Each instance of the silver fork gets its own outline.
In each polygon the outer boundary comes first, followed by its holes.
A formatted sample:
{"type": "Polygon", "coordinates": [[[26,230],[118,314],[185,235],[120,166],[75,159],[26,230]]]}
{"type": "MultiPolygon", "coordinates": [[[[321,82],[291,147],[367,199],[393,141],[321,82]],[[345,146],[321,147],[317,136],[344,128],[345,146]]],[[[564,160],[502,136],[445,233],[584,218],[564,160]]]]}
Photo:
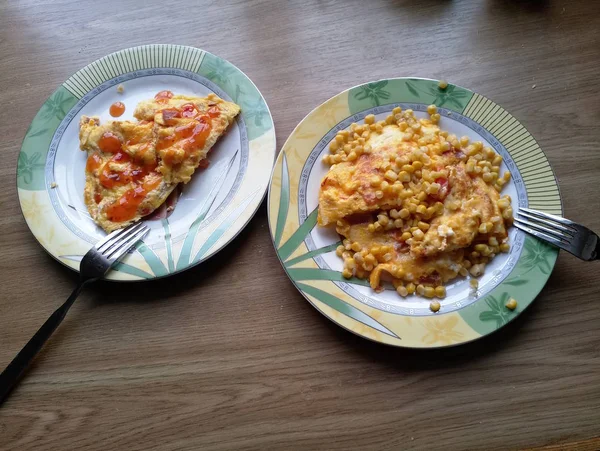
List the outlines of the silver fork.
{"type": "Polygon", "coordinates": [[[586,227],[574,222],[556,215],[549,214],[527,208],[519,208],[518,214],[520,217],[515,218],[514,223],[516,227],[568,252],[583,260],[589,261],[600,259],[600,240],[597,234],[586,227]]]}
{"type": "Polygon", "coordinates": [[[59,325],[85,285],[101,278],[140,240],[149,232],[149,228],[139,223],[113,232],[100,241],[89,250],[80,262],[80,279],[77,286],[65,303],[54,312],[0,375],[0,404],[4,401],[32,360],[59,325]]]}

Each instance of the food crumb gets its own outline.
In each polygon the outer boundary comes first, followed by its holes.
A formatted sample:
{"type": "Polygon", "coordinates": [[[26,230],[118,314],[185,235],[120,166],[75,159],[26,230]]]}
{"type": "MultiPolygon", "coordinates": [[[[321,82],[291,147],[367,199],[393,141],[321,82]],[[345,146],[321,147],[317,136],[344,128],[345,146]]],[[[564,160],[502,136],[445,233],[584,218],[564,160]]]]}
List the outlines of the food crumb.
{"type": "Polygon", "coordinates": [[[515,310],[517,307],[517,301],[513,298],[512,298],[507,302],[506,307],[510,310],[515,310]]]}
{"type": "Polygon", "coordinates": [[[536,84],[533,84],[532,87],[532,89],[535,89],[536,88],[536,84]]]}
{"type": "Polygon", "coordinates": [[[443,90],[447,88],[448,86],[448,82],[444,80],[440,80],[438,84],[439,88],[443,90]]]}
{"type": "Polygon", "coordinates": [[[437,312],[440,310],[441,306],[441,304],[437,301],[432,301],[430,304],[430,310],[433,312],[437,312]]]}
{"type": "Polygon", "coordinates": [[[471,278],[470,283],[471,288],[476,289],[478,288],[479,284],[478,280],[476,279],[472,279],[471,278]]]}
{"type": "Polygon", "coordinates": [[[119,84],[116,89],[117,89],[118,94],[119,93],[123,93],[124,91],[124,86],[121,84],[119,84]]]}
{"type": "Polygon", "coordinates": [[[57,187],[59,185],[55,182],[52,182],[50,185],[51,188],[53,189],[57,187]]]}

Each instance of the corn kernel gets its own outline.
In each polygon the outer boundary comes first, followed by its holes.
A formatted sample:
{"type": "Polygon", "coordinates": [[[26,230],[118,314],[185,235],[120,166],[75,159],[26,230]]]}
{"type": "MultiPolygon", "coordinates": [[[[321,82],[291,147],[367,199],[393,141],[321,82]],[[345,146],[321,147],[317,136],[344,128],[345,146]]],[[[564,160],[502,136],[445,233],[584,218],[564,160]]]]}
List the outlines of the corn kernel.
{"type": "Polygon", "coordinates": [[[447,88],[448,86],[448,82],[444,80],[440,80],[438,84],[438,87],[443,90],[447,88]]]}
{"type": "Polygon", "coordinates": [[[412,233],[411,233],[407,231],[403,233],[400,238],[401,241],[405,241],[411,238],[412,238],[412,233]]]}
{"type": "Polygon", "coordinates": [[[344,267],[350,270],[354,269],[356,266],[355,260],[351,257],[344,260],[344,267]]]}
{"type": "Polygon", "coordinates": [[[409,182],[411,180],[411,176],[408,172],[404,171],[400,171],[398,174],[398,181],[405,183],[409,182]]]}
{"type": "Polygon", "coordinates": [[[437,112],[437,108],[436,106],[432,104],[427,107],[427,111],[429,115],[434,114],[437,112]]]}
{"type": "Polygon", "coordinates": [[[485,265],[481,263],[479,264],[474,264],[470,269],[470,271],[469,271],[472,276],[477,277],[481,276],[483,274],[485,265]]]}
{"type": "Polygon", "coordinates": [[[476,279],[471,279],[469,283],[471,288],[476,289],[478,288],[479,284],[478,280],[476,279]]]}
{"type": "Polygon", "coordinates": [[[381,190],[377,190],[376,192],[375,190],[375,197],[378,199],[382,199],[384,195],[384,194],[381,190]]]}
{"type": "Polygon", "coordinates": [[[394,227],[399,229],[400,228],[403,226],[403,223],[402,219],[395,219],[394,222],[394,227]]]}
{"type": "Polygon", "coordinates": [[[339,257],[341,257],[343,252],[345,251],[345,247],[342,245],[338,245],[336,249],[336,255],[339,257]]]}
{"type": "Polygon", "coordinates": [[[391,181],[396,181],[398,177],[398,174],[391,170],[389,170],[384,174],[385,178],[386,178],[391,181]]]}
{"type": "Polygon", "coordinates": [[[431,183],[427,189],[427,193],[430,194],[437,194],[439,191],[441,187],[442,186],[438,183],[434,183],[436,182],[432,183],[431,183]]]}
{"type": "Polygon", "coordinates": [[[435,290],[433,287],[427,286],[428,287],[424,287],[423,294],[424,296],[428,298],[432,298],[435,297],[435,290]]]}
{"type": "Polygon", "coordinates": [[[513,298],[512,298],[507,302],[506,307],[511,310],[515,310],[517,307],[517,301],[513,298]]]}
{"type": "Polygon", "coordinates": [[[375,116],[372,114],[368,114],[364,119],[365,124],[366,124],[370,125],[375,123],[375,116]]]}
{"type": "Polygon", "coordinates": [[[496,178],[492,175],[494,174],[489,172],[484,172],[482,176],[483,180],[487,183],[491,183],[491,182],[495,181],[496,178]]]}
{"type": "Polygon", "coordinates": [[[428,208],[423,205],[418,205],[420,206],[416,207],[416,213],[423,215],[426,213],[427,209],[428,208]]]}
{"type": "Polygon", "coordinates": [[[346,268],[342,271],[342,276],[347,279],[353,278],[352,277],[353,275],[352,271],[346,268]]]}
{"type": "Polygon", "coordinates": [[[404,297],[408,296],[408,289],[405,287],[401,285],[396,288],[397,293],[401,296],[404,297]]]}
{"type": "Polygon", "coordinates": [[[507,207],[502,213],[503,218],[507,220],[512,220],[513,218],[513,210],[511,207],[507,207]]]}
{"type": "Polygon", "coordinates": [[[501,243],[499,247],[501,252],[508,253],[510,249],[510,245],[507,243],[501,243]]]}
{"type": "Polygon", "coordinates": [[[421,240],[424,238],[424,232],[420,229],[418,228],[412,232],[413,238],[420,241],[421,240]]]}
{"type": "Polygon", "coordinates": [[[475,250],[481,253],[483,253],[488,250],[488,246],[485,244],[476,244],[474,247],[475,250]]]}
{"type": "Polygon", "coordinates": [[[400,114],[402,112],[402,108],[400,107],[395,107],[394,109],[393,107],[392,114],[395,115],[400,114]]]}
{"type": "Polygon", "coordinates": [[[416,293],[422,296],[424,294],[425,288],[423,285],[420,284],[416,286],[416,293]]]}
{"type": "Polygon", "coordinates": [[[375,231],[375,227],[374,224],[369,224],[368,227],[367,226],[369,232],[372,233],[375,231]]]}
{"type": "Polygon", "coordinates": [[[509,181],[511,177],[511,173],[508,171],[504,173],[503,178],[505,182],[508,182],[509,181]]]}
{"type": "Polygon", "coordinates": [[[351,250],[356,251],[354,252],[359,252],[361,249],[361,247],[359,243],[357,242],[353,242],[351,246],[351,250]]]}
{"type": "Polygon", "coordinates": [[[496,237],[490,237],[488,241],[488,244],[491,246],[497,246],[499,245],[498,241],[496,237]]]}
{"type": "Polygon", "coordinates": [[[400,210],[399,214],[400,218],[404,219],[407,218],[410,214],[409,210],[405,208],[404,208],[400,210]]]}
{"type": "Polygon", "coordinates": [[[461,147],[465,147],[469,144],[470,140],[468,136],[462,136],[460,139],[460,145],[461,147]]]}
{"type": "Polygon", "coordinates": [[[448,201],[446,205],[447,206],[449,210],[454,211],[459,209],[460,207],[460,206],[459,202],[455,201],[448,201]]]}
{"type": "Polygon", "coordinates": [[[430,226],[428,223],[421,221],[419,221],[417,226],[420,227],[418,228],[424,232],[428,230],[430,226]]]}
{"type": "Polygon", "coordinates": [[[439,286],[435,288],[435,296],[439,298],[444,298],[446,295],[446,288],[443,286],[439,286]]]}
{"type": "Polygon", "coordinates": [[[388,216],[381,214],[377,215],[378,221],[381,225],[381,226],[385,226],[389,223],[389,219],[388,216]]]}
{"type": "Polygon", "coordinates": [[[431,122],[435,123],[439,123],[440,119],[441,121],[441,115],[439,113],[435,113],[430,116],[430,118],[431,122]]]}

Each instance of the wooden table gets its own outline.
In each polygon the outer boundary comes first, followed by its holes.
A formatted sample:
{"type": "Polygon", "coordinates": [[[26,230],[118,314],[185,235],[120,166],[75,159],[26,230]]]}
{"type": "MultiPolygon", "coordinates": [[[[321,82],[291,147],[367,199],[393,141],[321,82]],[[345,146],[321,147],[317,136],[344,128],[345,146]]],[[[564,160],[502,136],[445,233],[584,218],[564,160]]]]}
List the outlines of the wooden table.
{"type": "MultiPolygon", "coordinates": [[[[296,292],[272,251],[264,203],[245,231],[217,257],[181,275],[143,285],[101,284],[88,288],[0,412],[0,450],[359,449],[512,449],[558,445],[600,450],[600,318],[598,264],[584,263],[563,252],[546,288],[532,307],[508,328],[470,345],[441,351],[417,352],[381,346],[352,335],[321,316],[296,292]]],[[[94,2],[25,0],[0,2],[0,137],[1,266],[0,279],[0,367],[4,367],[71,290],[77,276],[47,256],[30,233],[20,213],[15,186],[15,169],[21,141],[33,116],[54,88],[81,67],[112,51],[147,43],[178,43],[200,47],[230,60],[249,75],[265,95],[274,117],[279,146],[310,109],[347,87],[375,79],[405,75],[448,79],[492,98],[519,118],[540,142],[559,178],[566,215],[599,231],[600,115],[600,2],[580,0],[383,1],[359,2],[211,2],[197,7],[186,1],[167,7],[165,1],[94,2]]]]}

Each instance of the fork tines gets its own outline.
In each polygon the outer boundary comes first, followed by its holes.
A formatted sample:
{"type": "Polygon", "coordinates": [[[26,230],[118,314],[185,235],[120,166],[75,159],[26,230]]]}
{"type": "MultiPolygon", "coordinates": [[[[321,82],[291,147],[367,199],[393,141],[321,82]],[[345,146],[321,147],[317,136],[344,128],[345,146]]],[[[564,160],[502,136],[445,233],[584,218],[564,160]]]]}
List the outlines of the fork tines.
{"type": "Polygon", "coordinates": [[[96,244],[95,247],[106,259],[117,259],[126,252],[149,232],[149,228],[142,223],[138,222],[125,228],[114,231],[96,244]]]}
{"type": "Polygon", "coordinates": [[[526,231],[532,234],[557,245],[561,243],[569,244],[575,236],[577,231],[572,222],[564,218],[557,216],[544,213],[526,208],[519,208],[519,214],[522,218],[515,218],[515,225],[520,228],[530,228],[526,231]]]}

